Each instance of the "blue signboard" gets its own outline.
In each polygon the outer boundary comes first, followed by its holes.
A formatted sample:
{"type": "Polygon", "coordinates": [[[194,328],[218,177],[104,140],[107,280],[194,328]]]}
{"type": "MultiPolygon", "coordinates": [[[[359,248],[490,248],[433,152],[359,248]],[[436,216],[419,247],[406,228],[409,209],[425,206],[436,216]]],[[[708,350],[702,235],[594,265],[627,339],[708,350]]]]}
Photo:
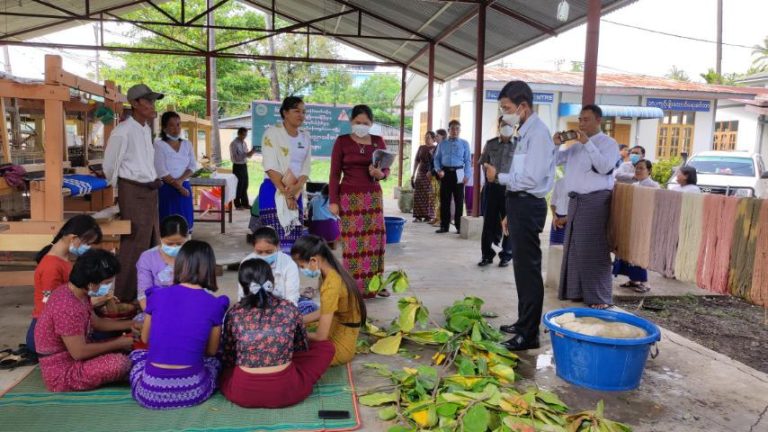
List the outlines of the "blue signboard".
{"type": "Polygon", "coordinates": [[[665,98],[648,98],[645,106],[659,108],[666,111],[685,111],[706,112],[710,111],[710,101],[706,100],[669,99],[665,98]]]}
{"type": "MultiPolygon", "coordinates": [[[[554,94],[550,93],[534,93],[534,103],[543,104],[552,104],[554,100],[554,94]]],[[[501,90],[485,90],[485,99],[488,100],[497,101],[501,90]]]]}
{"type": "MultiPolygon", "coordinates": [[[[350,133],[351,127],[348,119],[352,107],[346,106],[334,106],[314,104],[306,104],[306,117],[302,127],[310,132],[312,140],[312,156],[330,156],[334,142],[339,135],[350,133]]],[[[252,101],[252,142],[256,148],[260,149],[263,135],[266,128],[281,121],[279,110],[281,103],[273,101],[252,101]]]]}

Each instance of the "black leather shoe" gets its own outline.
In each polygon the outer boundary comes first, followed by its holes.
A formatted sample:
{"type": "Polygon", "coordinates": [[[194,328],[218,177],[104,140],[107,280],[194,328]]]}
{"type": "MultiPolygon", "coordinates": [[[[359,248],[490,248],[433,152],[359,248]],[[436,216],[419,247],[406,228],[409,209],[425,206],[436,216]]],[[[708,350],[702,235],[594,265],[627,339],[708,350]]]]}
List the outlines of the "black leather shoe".
{"type": "Polygon", "coordinates": [[[437,230],[434,232],[440,234],[444,233],[446,233],[449,231],[447,230],[443,230],[442,228],[437,230]]]}
{"type": "Polygon", "coordinates": [[[492,264],[493,260],[492,259],[488,259],[484,258],[479,262],[478,261],[478,266],[482,267],[492,264]]]}
{"type": "Polygon", "coordinates": [[[497,266],[504,268],[504,267],[508,267],[511,260],[509,259],[501,259],[499,265],[497,266]]]}
{"type": "Polygon", "coordinates": [[[517,324],[511,324],[507,325],[503,325],[498,328],[503,332],[511,334],[516,335],[520,332],[519,331],[517,324]]]}
{"type": "Polygon", "coordinates": [[[521,335],[515,335],[515,336],[501,344],[511,351],[520,351],[532,349],[536,349],[540,347],[540,345],[538,337],[528,341],[521,335]]]}

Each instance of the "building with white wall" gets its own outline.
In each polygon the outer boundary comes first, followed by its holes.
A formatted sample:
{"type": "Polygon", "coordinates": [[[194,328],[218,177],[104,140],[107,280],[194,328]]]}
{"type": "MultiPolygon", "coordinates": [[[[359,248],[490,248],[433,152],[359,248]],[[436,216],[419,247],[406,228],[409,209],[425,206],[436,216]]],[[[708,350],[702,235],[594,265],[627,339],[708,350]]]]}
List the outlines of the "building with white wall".
{"type": "Polygon", "coordinates": [[[731,150],[751,152],[761,154],[764,160],[768,160],[768,72],[747,76],[738,83],[749,87],[756,92],[755,98],[750,100],[736,99],[725,100],[720,102],[717,110],[713,144],[713,148],[717,150],[731,150]]]}
{"type": "MultiPolygon", "coordinates": [[[[682,82],[664,78],[621,74],[598,74],[596,102],[604,110],[603,129],[621,144],[645,146],[649,158],[653,160],[678,156],[683,152],[691,153],[713,149],[715,101],[751,101],[762,90],[748,87],[718,86],[688,82],[682,82]]],[[[485,70],[482,143],[497,135],[496,127],[499,114],[497,99],[499,92],[508,81],[519,80],[528,82],[534,92],[534,109],[551,131],[577,128],[577,119],[581,106],[583,73],[526,70],[490,67],[485,70]]],[[[462,137],[474,144],[475,81],[473,72],[437,86],[434,92],[433,129],[445,128],[451,119],[458,119],[462,125],[462,137]]],[[[413,104],[413,136],[418,139],[426,133],[427,118],[426,81],[423,77],[413,76],[408,84],[406,101],[413,104]]],[[[415,144],[412,151],[418,148],[415,144]]]]}

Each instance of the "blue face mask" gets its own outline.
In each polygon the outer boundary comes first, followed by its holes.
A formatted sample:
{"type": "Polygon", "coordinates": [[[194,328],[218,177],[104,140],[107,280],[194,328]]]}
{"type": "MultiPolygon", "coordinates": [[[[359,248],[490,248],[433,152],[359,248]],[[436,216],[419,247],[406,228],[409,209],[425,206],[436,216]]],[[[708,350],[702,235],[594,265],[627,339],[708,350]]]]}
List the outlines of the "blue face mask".
{"type": "Polygon", "coordinates": [[[162,252],[170,257],[174,257],[175,258],[178,254],[181,248],[181,246],[170,246],[163,243],[162,245],[161,243],[161,248],[162,252]]]}
{"type": "Polygon", "coordinates": [[[270,265],[274,265],[276,261],[278,256],[277,252],[274,253],[269,255],[257,255],[257,258],[262,260],[269,264],[270,265]]]}
{"type": "Polygon", "coordinates": [[[637,163],[637,162],[641,160],[641,156],[637,154],[630,154],[630,161],[633,165],[637,163]]]}
{"type": "Polygon", "coordinates": [[[319,269],[317,270],[311,270],[307,268],[302,268],[300,269],[303,275],[309,278],[318,278],[321,274],[319,269]]]}
{"type": "Polygon", "coordinates": [[[101,297],[106,296],[109,292],[112,286],[112,283],[107,283],[109,284],[104,284],[100,285],[98,291],[94,292],[89,290],[87,294],[91,297],[101,297]]]}
{"type": "Polygon", "coordinates": [[[89,250],[90,250],[91,246],[86,244],[81,244],[77,247],[75,247],[71,245],[69,247],[69,251],[72,255],[79,256],[83,255],[83,254],[89,250]]]}

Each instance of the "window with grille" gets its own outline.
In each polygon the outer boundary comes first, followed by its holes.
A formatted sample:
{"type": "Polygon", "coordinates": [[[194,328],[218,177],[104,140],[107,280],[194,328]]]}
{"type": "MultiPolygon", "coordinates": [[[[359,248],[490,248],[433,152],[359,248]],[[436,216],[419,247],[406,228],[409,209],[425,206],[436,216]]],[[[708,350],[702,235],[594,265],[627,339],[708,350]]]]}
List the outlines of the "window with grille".
{"type": "Polygon", "coordinates": [[[450,107],[450,116],[449,121],[452,120],[456,120],[460,121],[460,115],[461,109],[460,105],[455,105],[450,107]]]}
{"type": "Polygon", "coordinates": [[[421,112],[420,115],[420,131],[422,136],[425,136],[428,131],[427,127],[428,123],[428,113],[426,112],[421,112]]]}
{"type": "Polygon", "coordinates": [[[735,150],[738,132],[738,121],[721,121],[715,123],[715,128],[713,140],[713,149],[716,150],[728,151],[735,150]]]}
{"type": "Polygon", "coordinates": [[[657,134],[656,159],[667,159],[679,156],[683,152],[691,153],[694,132],[695,112],[664,111],[664,119],[661,119],[657,134]]]}

